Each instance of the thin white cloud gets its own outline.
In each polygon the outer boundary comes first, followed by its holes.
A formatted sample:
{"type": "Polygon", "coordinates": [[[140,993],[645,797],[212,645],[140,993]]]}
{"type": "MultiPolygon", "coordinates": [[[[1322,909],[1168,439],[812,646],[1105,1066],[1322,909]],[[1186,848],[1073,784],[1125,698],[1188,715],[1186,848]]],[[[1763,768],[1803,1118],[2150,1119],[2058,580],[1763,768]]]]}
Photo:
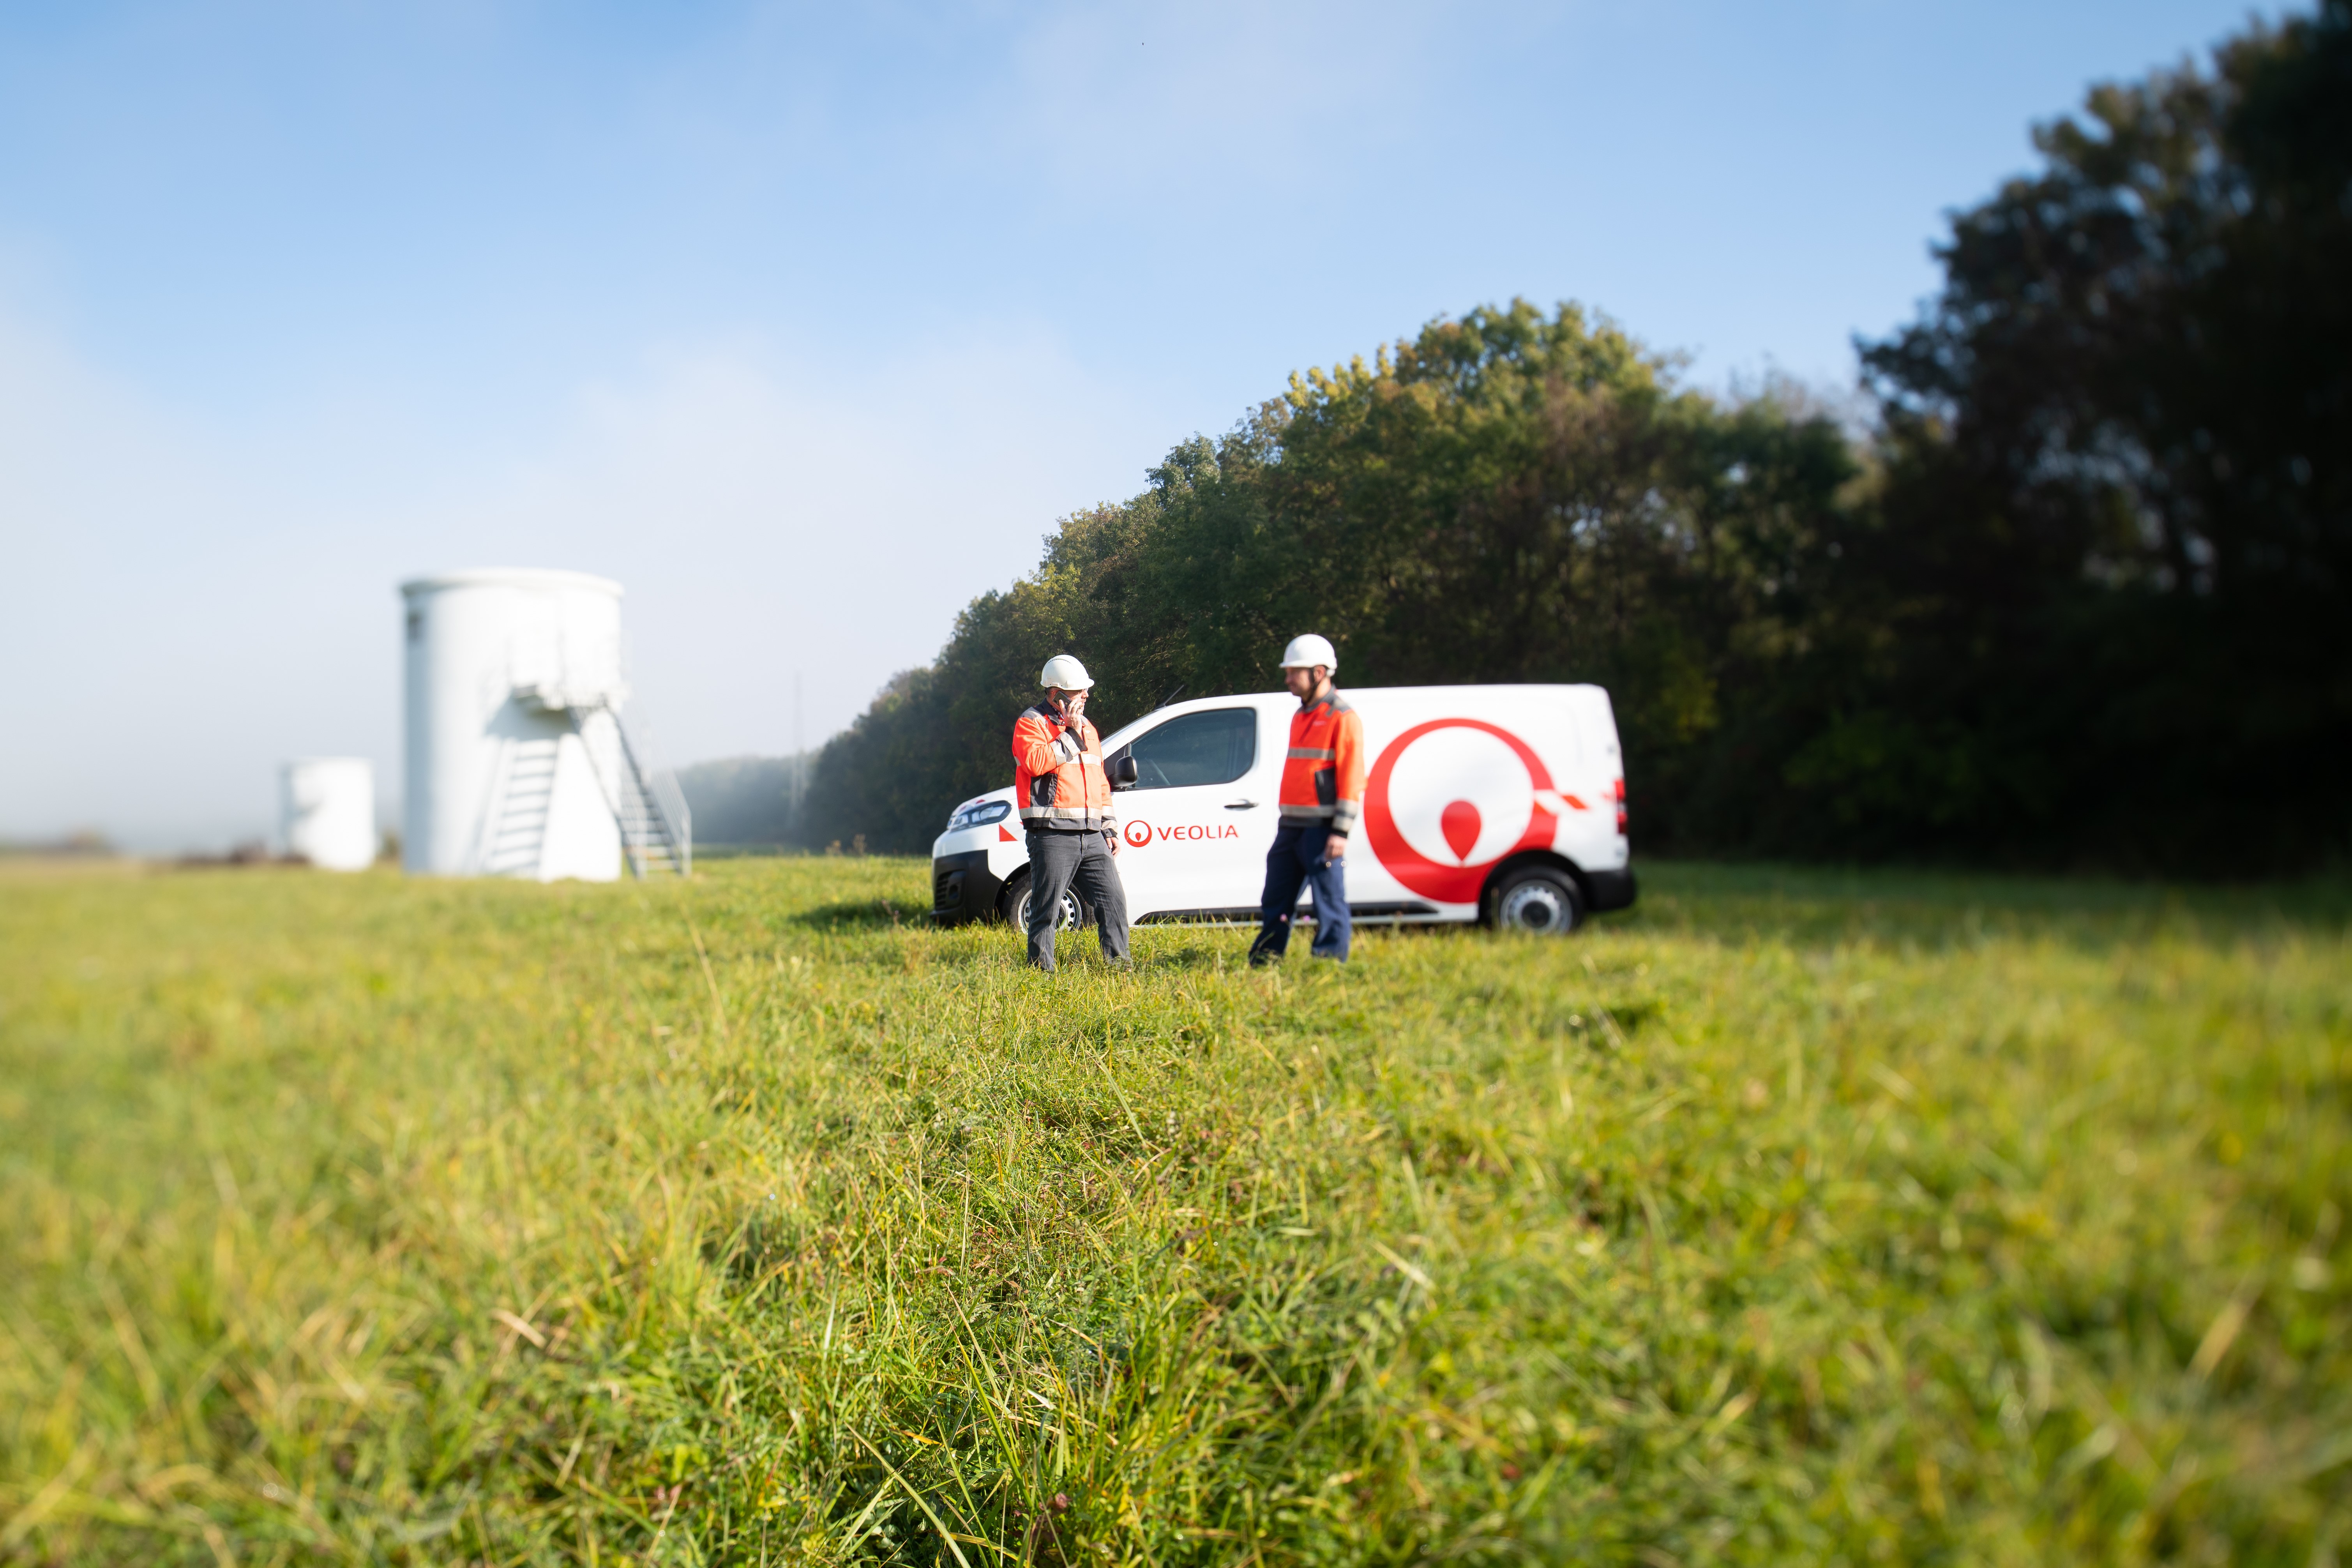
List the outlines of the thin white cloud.
{"type": "Polygon", "coordinates": [[[1254,196],[1320,188],[1343,170],[1369,175],[1368,158],[1411,142],[1436,106],[1430,95],[1412,90],[1417,73],[1460,51],[1465,33],[1477,26],[1476,6],[1441,12],[1426,6],[1333,4],[1276,5],[1223,1],[1187,5],[1100,5],[1072,6],[1052,13],[1020,40],[1003,108],[1011,142],[1086,192],[1157,193],[1181,211],[1190,199],[1241,188],[1254,196]]]}

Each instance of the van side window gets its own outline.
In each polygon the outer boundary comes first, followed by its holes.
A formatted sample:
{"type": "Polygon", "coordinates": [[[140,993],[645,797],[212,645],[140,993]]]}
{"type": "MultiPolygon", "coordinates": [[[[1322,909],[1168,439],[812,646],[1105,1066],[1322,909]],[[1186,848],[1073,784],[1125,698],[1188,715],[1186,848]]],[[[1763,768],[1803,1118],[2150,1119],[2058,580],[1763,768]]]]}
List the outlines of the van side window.
{"type": "Polygon", "coordinates": [[[1138,763],[1138,777],[1133,788],[1140,790],[1220,784],[1234,782],[1247,773],[1255,762],[1257,717],[1255,710],[1246,708],[1197,712],[1174,719],[1146,732],[1123,748],[1138,763]]]}

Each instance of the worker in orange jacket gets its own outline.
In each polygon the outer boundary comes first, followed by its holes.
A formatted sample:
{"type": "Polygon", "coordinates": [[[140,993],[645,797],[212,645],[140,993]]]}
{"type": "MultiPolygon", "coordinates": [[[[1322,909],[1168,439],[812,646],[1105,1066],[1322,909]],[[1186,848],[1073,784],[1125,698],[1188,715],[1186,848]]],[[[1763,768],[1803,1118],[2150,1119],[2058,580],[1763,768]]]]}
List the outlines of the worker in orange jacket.
{"type": "Polygon", "coordinates": [[[1346,961],[1352,926],[1345,891],[1345,857],[1349,837],[1360,819],[1366,779],[1362,721],[1332,685],[1337,653],[1326,637],[1310,634],[1293,638],[1281,660],[1286,687],[1302,703],[1292,722],[1278,800],[1279,825],[1267,860],[1261,910],[1262,926],[1248,956],[1255,966],[1283,957],[1302,884],[1312,890],[1317,930],[1310,950],[1313,956],[1346,961]]]}
{"type": "Polygon", "coordinates": [[[1103,957],[1115,964],[1129,961],[1129,922],[1121,879],[1112,859],[1119,848],[1116,813],[1097,730],[1083,715],[1093,681],[1078,659],[1065,653],[1048,660],[1041,674],[1045,698],[1018,716],[1013,733],[1016,801],[1028,835],[1029,882],[1025,924],[1029,963],[1050,973],[1055,967],[1055,940],[1065,895],[1074,889],[1095,917],[1103,957]]]}

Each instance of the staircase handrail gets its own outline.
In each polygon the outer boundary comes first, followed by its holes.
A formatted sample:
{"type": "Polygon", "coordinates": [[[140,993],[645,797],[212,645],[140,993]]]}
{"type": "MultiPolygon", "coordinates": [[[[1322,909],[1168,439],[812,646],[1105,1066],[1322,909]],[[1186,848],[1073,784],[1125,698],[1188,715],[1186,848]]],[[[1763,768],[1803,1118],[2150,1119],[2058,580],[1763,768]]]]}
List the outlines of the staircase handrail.
{"type": "Polygon", "coordinates": [[[656,772],[646,768],[639,746],[617,710],[609,709],[626,763],[647,804],[651,806],[681,875],[690,874],[691,861],[690,811],[673,774],[666,770],[656,772]]]}
{"type": "Polygon", "coordinates": [[[567,707],[574,731],[586,740],[587,721],[600,715],[610,721],[618,746],[624,776],[609,784],[596,763],[593,744],[589,752],[590,767],[621,836],[623,850],[634,876],[643,880],[648,870],[647,836],[635,821],[640,813],[632,809],[632,800],[642,804],[646,816],[682,876],[691,871],[690,813],[672,775],[665,773],[649,776],[642,759],[643,747],[632,736],[616,709],[608,700],[593,700],[567,707]]]}

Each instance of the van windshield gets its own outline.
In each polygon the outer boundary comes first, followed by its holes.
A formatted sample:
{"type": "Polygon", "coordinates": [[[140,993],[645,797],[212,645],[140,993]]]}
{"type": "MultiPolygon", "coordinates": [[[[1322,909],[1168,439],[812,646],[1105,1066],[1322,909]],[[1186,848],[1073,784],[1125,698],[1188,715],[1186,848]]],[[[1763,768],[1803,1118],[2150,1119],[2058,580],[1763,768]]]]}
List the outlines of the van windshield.
{"type": "Polygon", "coordinates": [[[1137,762],[1138,776],[1133,788],[1139,790],[1223,784],[1246,774],[1255,762],[1257,721],[1255,709],[1242,708],[1196,712],[1174,719],[1145,732],[1123,748],[1137,762]]]}

